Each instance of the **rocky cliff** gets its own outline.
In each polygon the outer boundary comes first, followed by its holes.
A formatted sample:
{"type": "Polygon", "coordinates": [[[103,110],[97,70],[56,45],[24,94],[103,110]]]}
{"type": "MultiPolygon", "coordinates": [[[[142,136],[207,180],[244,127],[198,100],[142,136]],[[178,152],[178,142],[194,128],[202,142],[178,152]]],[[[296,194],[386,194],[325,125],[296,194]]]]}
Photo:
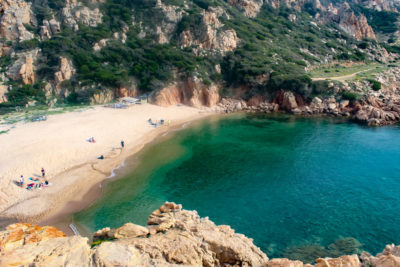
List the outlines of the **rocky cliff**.
{"type": "MultiPolygon", "coordinates": [[[[88,243],[88,239],[80,236],[67,237],[60,231],[52,227],[42,227],[34,225],[19,223],[8,226],[4,231],[0,232],[0,266],[7,266],[209,266],[249,266],[272,267],[311,267],[312,265],[289,259],[270,259],[245,236],[237,233],[228,226],[224,225],[217,226],[207,218],[200,218],[196,211],[182,210],[182,206],[167,202],[149,216],[146,227],[128,223],[117,229],[105,228],[96,232],[93,237],[94,242],[91,249],[88,243]]],[[[400,247],[390,245],[380,254],[375,257],[365,252],[360,256],[354,255],[344,256],[337,258],[320,258],[315,261],[314,267],[357,267],[366,266],[381,267],[400,266],[400,247]]]]}
{"type": "Polygon", "coordinates": [[[26,29],[25,25],[30,25],[33,19],[33,15],[31,9],[31,4],[25,1],[21,0],[2,0],[0,3],[0,36],[8,40],[12,40],[13,41],[18,40],[22,41],[32,39],[35,35],[26,29]]]}
{"type": "MultiPolygon", "coordinates": [[[[237,90],[247,88],[240,94],[253,96],[254,92],[268,88],[268,78],[273,73],[283,74],[283,78],[306,75],[306,69],[335,60],[388,62],[395,60],[393,54],[399,53],[400,49],[389,44],[389,40],[394,41],[396,34],[382,38],[387,43],[377,43],[383,33],[375,34],[376,27],[382,24],[378,19],[390,14],[391,23],[398,17],[399,4],[394,1],[370,0],[366,1],[286,0],[190,0],[186,1],[156,0],[139,0],[42,1],[0,0],[0,82],[2,107],[26,106],[29,101],[52,106],[57,100],[61,103],[94,103],[106,101],[125,95],[152,94],[153,103],[164,105],[182,103],[197,106],[213,106],[219,101],[219,90],[225,90],[226,95],[235,96],[237,90]],[[6,95],[19,96],[10,98],[6,95]]],[[[275,90],[291,90],[283,87],[275,90]]]]}

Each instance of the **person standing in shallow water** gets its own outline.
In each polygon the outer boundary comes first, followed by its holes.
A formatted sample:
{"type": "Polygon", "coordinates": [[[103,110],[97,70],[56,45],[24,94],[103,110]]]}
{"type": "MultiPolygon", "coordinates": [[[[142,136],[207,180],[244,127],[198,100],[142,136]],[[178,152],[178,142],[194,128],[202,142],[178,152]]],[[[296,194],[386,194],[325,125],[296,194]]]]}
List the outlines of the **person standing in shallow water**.
{"type": "Polygon", "coordinates": [[[42,177],[45,177],[45,172],[44,168],[41,169],[42,177]]]}
{"type": "Polygon", "coordinates": [[[124,141],[122,139],[121,143],[121,147],[124,148],[124,141]]]}

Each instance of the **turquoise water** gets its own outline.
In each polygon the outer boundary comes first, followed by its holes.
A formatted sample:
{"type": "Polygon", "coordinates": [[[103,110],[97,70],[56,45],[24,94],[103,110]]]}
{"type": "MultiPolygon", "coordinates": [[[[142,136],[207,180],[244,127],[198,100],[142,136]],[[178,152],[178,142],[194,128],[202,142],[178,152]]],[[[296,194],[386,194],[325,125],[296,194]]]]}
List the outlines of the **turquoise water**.
{"type": "Polygon", "coordinates": [[[365,250],[374,253],[382,251],[386,243],[400,243],[400,127],[396,126],[377,128],[371,128],[328,118],[299,118],[283,115],[242,115],[219,118],[211,118],[193,124],[150,145],[129,161],[122,178],[109,183],[102,198],[88,209],[74,216],[77,222],[93,231],[106,226],[117,227],[129,221],[144,225],[149,214],[167,200],[183,204],[184,209],[196,209],[201,216],[208,216],[217,224],[227,224],[237,231],[251,237],[258,246],[271,257],[287,257],[309,261],[319,256],[336,256],[365,250]]]}

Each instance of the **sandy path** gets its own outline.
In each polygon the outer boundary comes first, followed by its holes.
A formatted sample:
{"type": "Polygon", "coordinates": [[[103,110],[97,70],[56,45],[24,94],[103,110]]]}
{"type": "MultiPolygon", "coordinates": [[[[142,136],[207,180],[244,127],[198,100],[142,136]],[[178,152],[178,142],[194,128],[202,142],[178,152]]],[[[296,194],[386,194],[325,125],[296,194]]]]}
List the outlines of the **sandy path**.
{"type": "Polygon", "coordinates": [[[348,80],[355,77],[356,75],[360,73],[365,72],[372,70],[372,67],[371,69],[363,70],[347,75],[332,77],[312,78],[313,81],[329,80],[333,80],[342,81],[348,80]]]}
{"type": "Polygon", "coordinates": [[[159,133],[168,129],[166,126],[156,129],[147,122],[148,118],[170,120],[173,125],[211,114],[194,108],[182,106],[161,107],[148,104],[132,106],[128,109],[115,109],[99,107],[81,112],[73,112],[49,116],[48,121],[23,124],[19,123],[7,133],[0,135],[0,217],[9,217],[37,222],[63,209],[64,205],[68,202],[80,200],[92,188],[110,174],[111,170],[120,165],[123,160],[137,151],[147,142],[151,140],[159,133]],[[18,179],[21,174],[25,176],[25,182],[29,176],[39,176],[42,166],[46,171],[46,175],[52,185],[42,190],[29,191],[16,185],[12,182],[18,179]],[[97,143],[90,143],[85,140],[93,136],[97,143]],[[121,150],[120,143],[121,139],[125,141],[125,148],[121,150]],[[101,154],[105,156],[104,160],[96,159],[101,154]]]}

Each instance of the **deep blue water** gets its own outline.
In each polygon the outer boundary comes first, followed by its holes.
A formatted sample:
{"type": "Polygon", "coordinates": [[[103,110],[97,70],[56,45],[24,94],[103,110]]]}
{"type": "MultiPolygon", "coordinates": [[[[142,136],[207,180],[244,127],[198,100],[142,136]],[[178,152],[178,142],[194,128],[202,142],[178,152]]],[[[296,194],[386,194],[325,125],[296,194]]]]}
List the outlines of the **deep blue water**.
{"type": "Polygon", "coordinates": [[[372,128],[328,118],[301,118],[284,115],[258,115],[252,114],[205,119],[150,145],[129,161],[122,178],[109,183],[103,197],[88,209],[74,216],[77,222],[93,231],[106,226],[117,227],[129,221],[144,225],[149,214],[167,200],[183,204],[184,209],[196,209],[201,216],[208,216],[217,224],[227,224],[237,231],[251,237],[258,246],[271,257],[287,257],[309,261],[319,256],[335,256],[364,250],[374,253],[382,251],[386,243],[400,244],[400,126],[372,128]]]}

